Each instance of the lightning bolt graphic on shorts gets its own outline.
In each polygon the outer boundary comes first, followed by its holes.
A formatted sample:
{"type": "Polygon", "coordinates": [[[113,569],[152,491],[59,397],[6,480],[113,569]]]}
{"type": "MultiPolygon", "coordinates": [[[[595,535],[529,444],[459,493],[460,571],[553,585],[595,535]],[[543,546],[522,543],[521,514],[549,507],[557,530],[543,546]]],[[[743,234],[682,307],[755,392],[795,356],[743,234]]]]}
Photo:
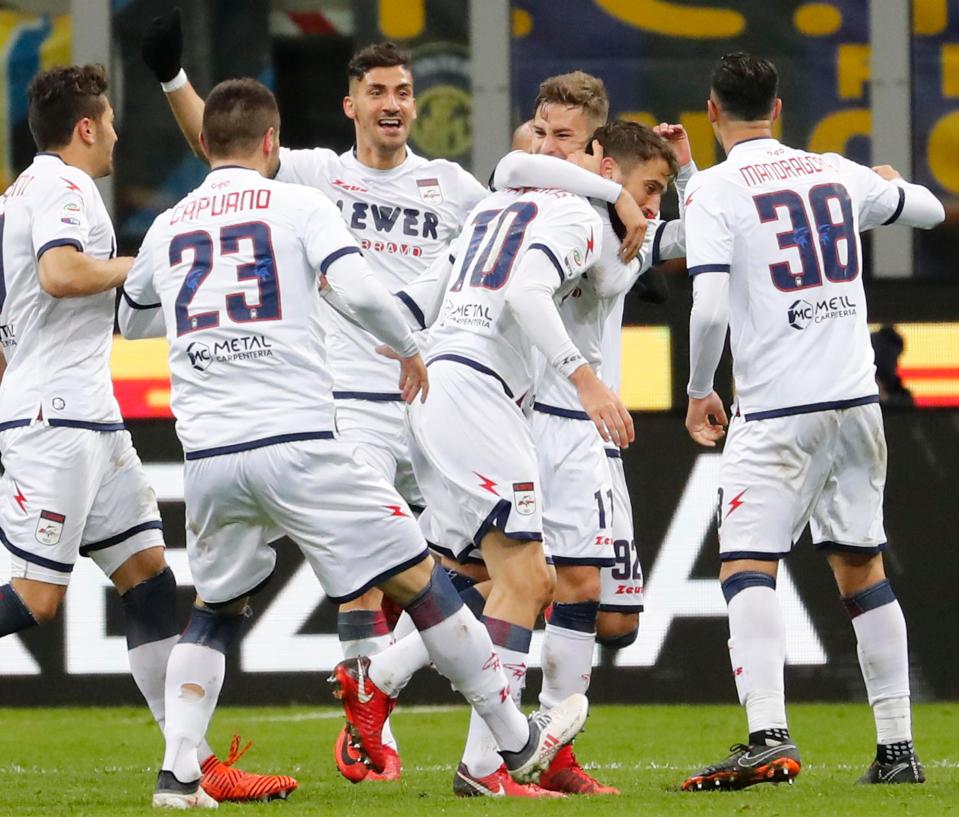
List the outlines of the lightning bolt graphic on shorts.
{"type": "Polygon", "coordinates": [[[473,473],[482,480],[480,487],[498,496],[498,492],[494,490],[497,484],[493,481],[478,472],[474,471],[473,473]]]}
{"type": "Polygon", "coordinates": [[[397,505],[387,505],[386,508],[392,512],[390,515],[392,517],[404,517],[409,516],[403,510],[401,506],[397,505]]]}
{"type": "Polygon", "coordinates": [[[22,490],[15,482],[15,487],[17,487],[17,493],[14,497],[14,499],[18,504],[21,510],[26,514],[26,510],[25,506],[26,502],[26,498],[23,494],[22,490]]]}
{"type": "Polygon", "coordinates": [[[744,504],[741,498],[748,489],[748,488],[742,491],[730,500],[728,504],[729,504],[730,508],[725,517],[727,517],[734,511],[744,504]]]}

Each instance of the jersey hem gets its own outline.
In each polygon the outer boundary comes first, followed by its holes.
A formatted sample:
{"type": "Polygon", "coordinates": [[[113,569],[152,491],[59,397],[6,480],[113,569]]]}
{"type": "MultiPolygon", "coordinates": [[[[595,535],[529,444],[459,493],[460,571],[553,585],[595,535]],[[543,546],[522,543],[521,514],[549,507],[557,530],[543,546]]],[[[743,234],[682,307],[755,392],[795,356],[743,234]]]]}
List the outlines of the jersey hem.
{"type": "Polygon", "coordinates": [[[437,361],[444,360],[456,362],[460,363],[482,373],[492,377],[499,381],[503,388],[507,396],[511,399],[515,399],[514,395],[505,380],[497,373],[493,370],[467,357],[456,354],[440,354],[427,361],[427,366],[437,361]]]}
{"type": "Polygon", "coordinates": [[[533,410],[541,413],[582,421],[590,421],[591,419],[586,412],[558,407],[536,401],[533,404],[533,410]]]}
{"type": "Polygon", "coordinates": [[[278,444],[308,440],[323,439],[334,439],[333,431],[316,431],[278,435],[245,442],[195,451],[185,452],[185,460],[189,461],[247,451],[278,444]]]}
{"type": "Polygon", "coordinates": [[[857,398],[809,404],[757,412],[743,413],[745,422],[831,410],[848,408],[880,402],[879,394],[875,394],[857,398]]]}
{"type": "Polygon", "coordinates": [[[375,402],[403,402],[403,398],[399,393],[385,392],[338,391],[333,391],[332,395],[334,399],[348,399],[361,400],[375,402]]]}

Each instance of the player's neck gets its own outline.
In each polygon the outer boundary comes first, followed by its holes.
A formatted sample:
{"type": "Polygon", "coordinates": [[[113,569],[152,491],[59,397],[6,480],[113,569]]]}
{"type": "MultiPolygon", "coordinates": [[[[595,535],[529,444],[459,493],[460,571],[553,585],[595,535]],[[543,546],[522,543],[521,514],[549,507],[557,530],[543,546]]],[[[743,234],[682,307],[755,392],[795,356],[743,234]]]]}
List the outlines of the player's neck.
{"type": "Polygon", "coordinates": [[[405,143],[399,147],[391,150],[379,151],[369,144],[358,142],[355,148],[355,154],[358,161],[369,168],[380,170],[389,170],[399,166],[405,161],[407,154],[407,148],[405,143]]]}
{"type": "Polygon", "coordinates": [[[210,160],[210,169],[214,170],[225,167],[243,168],[253,170],[267,177],[267,167],[265,162],[252,159],[248,157],[225,157],[210,160]]]}
{"type": "Polygon", "coordinates": [[[66,164],[77,168],[83,171],[92,178],[96,178],[95,174],[96,170],[92,160],[87,151],[73,144],[70,144],[62,148],[54,149],[40,152],[57,156],[66,164]]]}
{"type": "Polygon", "coordinates": [[[771,121],[761,120],[752,122],[741,122],[729,123],[722,131],[720,135],[724,150],[727,155],[736,144],[752,139],[765,138],[773,138],[772,125],[771,121]]]}

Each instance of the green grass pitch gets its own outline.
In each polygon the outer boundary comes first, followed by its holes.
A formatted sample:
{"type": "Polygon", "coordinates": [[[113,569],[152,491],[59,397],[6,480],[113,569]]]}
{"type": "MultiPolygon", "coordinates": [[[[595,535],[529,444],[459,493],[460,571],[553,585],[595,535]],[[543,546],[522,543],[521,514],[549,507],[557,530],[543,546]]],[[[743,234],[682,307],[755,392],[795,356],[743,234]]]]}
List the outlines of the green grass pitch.
{"type": "MultiPolygon", "coordinates": [[[[922,704],[915,707],[915,734],[928,779],[924,786],[854,786],[854,781],[870,760],[874,737],[871,717],[865,704],[809,704],[790,707],[791,729],[803,755],[803,772],[794,785],[762,786],[735,793],[683,793],[674,790],[689,771],[723,756],[728,745],[745,737],[742,712],[735,706],[596,706],[576,748],[581,761],[624,792],[620,798],[576,798],[547,802],[455,799],[451,791],[451,775],[461,749],[467,717],[465,708],[399,708],[393,718],[405,766],[402,782],[352,785],[338,776],[332,758],[332,743],[342,722],[337,710],[309,708],[225,708],[217,713],[210,734],[214,747],[224,753],[234,729],[256,743],[239,765],[252,771],[292,773],[301,785],[288,802],[221,806],[220,814],[319,815],[338,817],[517,814],[530,815],[755,815],[762,817],[817,815],[959,815],[959,704],[922,704]]],[[[92,817],[151,813],[149,799],[162,751],[158,732],[142,708],[63,709],[0,709],[0,815],[92,817]]]]}

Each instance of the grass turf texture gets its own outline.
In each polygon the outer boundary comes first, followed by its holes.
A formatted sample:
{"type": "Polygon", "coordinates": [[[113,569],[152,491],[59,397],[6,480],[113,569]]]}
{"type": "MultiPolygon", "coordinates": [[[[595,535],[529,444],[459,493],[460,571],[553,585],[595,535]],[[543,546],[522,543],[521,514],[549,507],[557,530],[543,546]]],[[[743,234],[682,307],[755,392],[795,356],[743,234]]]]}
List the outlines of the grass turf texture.
{"type": "MultiPolygon", "coordinates": [[[[760,814],[764,817],[849,814],[959,815],[959,742],[959,704],[924,704],[915,707],[914,726],[928,782],[921,786],[854,786],[854,782],[871,760],[874,737],[871,715],[866,705],[791,705],[791,729],[804,758],[803,772],[794,785],[763,785],[732,793],[684,793],[675,790],[687,774],[724,756],[728,745],[744,738],[744,719],[738,706],[596,706],[576,748],[581,761],[624,793],[618,798],[572,798],[555,802],[458,799],[451,792],[452,773],[460,754],[467,721],[466,708],[399,708],[392,718],[406,768],[401,782],[349,784],[336,773],[331,747],[342,721],[337,710],[309,708],[225,708],[217,713],[210,734],[213,746],[224,756],[234,729],[256,744],[238,765],[251,771],[288,773],[298,777],[301,786],[286,803],[221,805],[221,813],[267,815],[412,815],[428,809],[431,814],[696,815],[760,814]]],[[[119,708],[61,709],[0,709],[0,815],[68,815],[78,817],[151,813],[149,802],[162,749],[158,732],[143,709],[119,708]]]]}

